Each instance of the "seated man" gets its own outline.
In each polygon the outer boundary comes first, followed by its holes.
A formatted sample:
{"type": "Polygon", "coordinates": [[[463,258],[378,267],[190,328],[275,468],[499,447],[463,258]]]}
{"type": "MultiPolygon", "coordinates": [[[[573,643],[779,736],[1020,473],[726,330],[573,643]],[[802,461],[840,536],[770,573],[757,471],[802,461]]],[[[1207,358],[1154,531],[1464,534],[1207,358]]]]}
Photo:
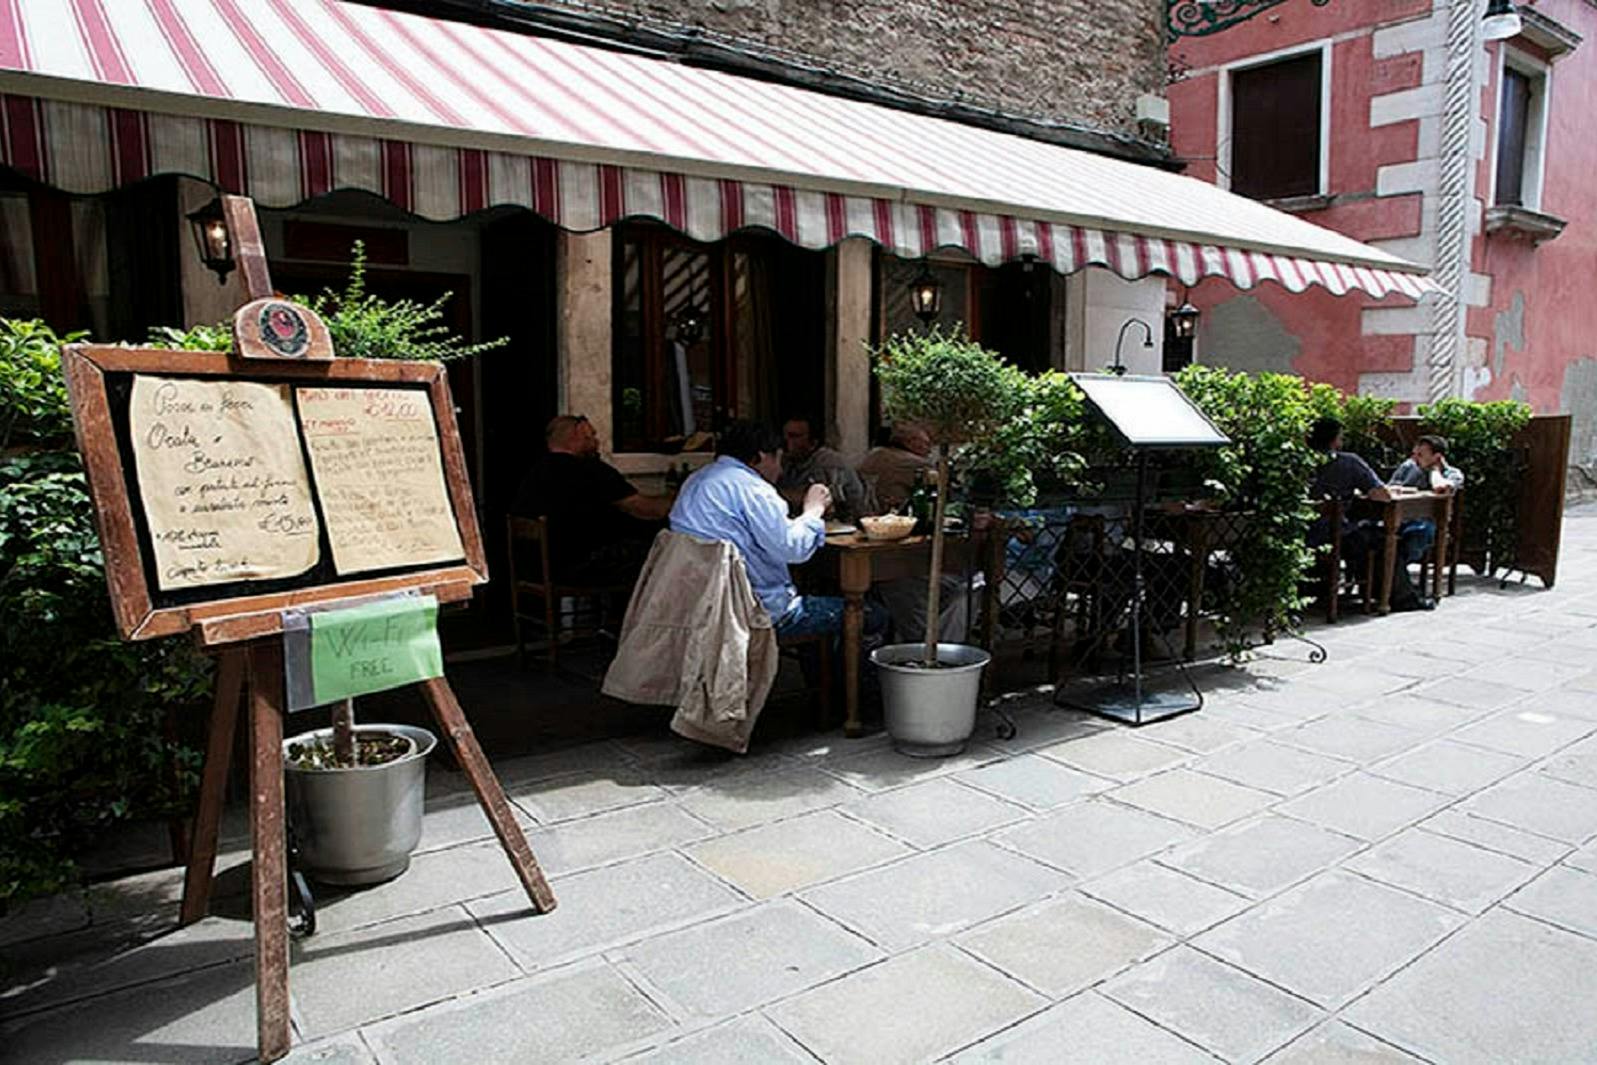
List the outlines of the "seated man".
{"type": "MultiPolygon", "coordinates": [[[[1389,479],[1389,488],[1408,489],[1420,492],[1429,491],[1445,495],[1463,488],[1464,472],[1446,462],[1447,440],[1439,435],[1425,435],[1418,438],[1411,451],[1411,457],[1400,464],[1389,479]]],[[[1424,518],[1405,521],[1399,529],[1398,565],[1404,567],[1420,560],[1435,542],[1436,528],[1433,519],[1424,518]]]]}
{"type": "MultiPolygon", "coordinates": [[[[1336,499],[1346,501],[1360,495],[1378,502],[1393,498],[1394,489],[1384,485],[1365,460],[1353,453],[1341,451],[1343,425],[1335,419],[1327,417],[1316,420],[1309,437],[1309,447],[1326,455],[1311,486],[1311,495],[1315,500],[1336,499]]],[[[1409,578],[1404,548],[1400,544],[1398,561],[1394,568],[1393,587],[1390,599],[1393,610],[1432,609],[1435,603],[1416,592],[1409,578]]],[[[1356,571],[1360,570],[1369,551],[1377,546],[1365,525],[1344,516],[1342,530],[1342,555],[1356,571]]],[[[1331,529],[1323,516],[1311,525],[1307,541],[1312,548],[1331,542],[1331,529]]]]}
{"type": "Polygon", "coordinates": [[[925,428],[909,423],[894,425],[888,444],[871,449],[856,470],[869,492],[873,491],[877,505],[882,509],[891,510],[902,507],[910,498],[923,471],[934,468],[935,464],[930,457],[932,442],[925,428]]]}
{"type": "Polygon", "coordinates": [[[534,465],[521,484],[512,512],[523,517],[547,517],[551,575],[562,582],[576,584],[610,584],[624,581],[639,571],[653,537],[670,511],[670,498],[642,496],[620,472],[599,458],[597,433],[585,417],[560,414],[549,422],[545,432],[547,451],[534,465]]]}
{"type": "Polygon", "coordinates": [[[800,416],[784,422],[782,470],[776,482],[777,491],[794,506],[800,506],[807,490],[811,485],[821,484],[829,487],[837,514],[841,519],[852,520],[865,513],[865,492],[863,483],[838,452],[826,446],[812,418],[800,416]]]}
{"type": "MultiPolygon", "coordinates": [[[[716,461],[688,477],[670,513],[670,529],[703,539],[731,542],[741,552],[752,588],[771,618],[778,637],[841,632],[844,602],[839,597],[799,596],[787,567],[809,560],[825,541],[823,515],[832,497],[824,483],[806,487],[798,518],[788,518],[788,507],[773,485],[782,470],[782,439],[772,428],[747,421],[732,422],[718,437],[716,461]]],[[[865,630],[873,633],[881,628],[881,619],[867,610],[865,630]]]]}

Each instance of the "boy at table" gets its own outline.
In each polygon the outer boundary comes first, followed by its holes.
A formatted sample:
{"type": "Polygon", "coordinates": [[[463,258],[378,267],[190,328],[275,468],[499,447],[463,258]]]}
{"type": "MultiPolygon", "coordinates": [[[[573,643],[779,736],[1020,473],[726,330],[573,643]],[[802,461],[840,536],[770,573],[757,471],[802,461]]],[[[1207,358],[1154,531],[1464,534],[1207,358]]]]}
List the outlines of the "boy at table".
{"type": "MultiPolygon", "coordinates": [[[[1446,461],[1447,440],[1439,435],[1425,435],[1418,438],[1411,451],[1411,456],[1394,471],[1387,484],[1394,494],[1432,492],[1449,496],[1462,487],[1465,479],[1463,472],[1446,461]]],[[[1407,566],[1420,560],[1434,544],[1437,531],[1433,519],[1423,518],[1406,521],[1399,529],[1398,557],[1397,564],[1406,571],[1407,566]]]]}

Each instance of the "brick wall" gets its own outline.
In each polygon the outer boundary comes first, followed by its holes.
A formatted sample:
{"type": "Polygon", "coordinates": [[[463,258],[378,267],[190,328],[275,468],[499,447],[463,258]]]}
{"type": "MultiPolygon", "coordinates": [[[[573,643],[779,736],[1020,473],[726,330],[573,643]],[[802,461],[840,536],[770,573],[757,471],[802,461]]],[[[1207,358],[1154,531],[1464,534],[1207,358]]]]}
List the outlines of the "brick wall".
{"type": "Polygon", "coordinates": [[[1143,92],[1162,92],[1165,81],[1160,0],[728,0],[546,0],[550,6],[637,20],[654,28],[687,27],[815,62],[818,66],[873,82],[911,88],[932,97],[989,106],[1029,117],[1070,122],[1119,133],[1135,134],[1134,100],[1143,92]]]}

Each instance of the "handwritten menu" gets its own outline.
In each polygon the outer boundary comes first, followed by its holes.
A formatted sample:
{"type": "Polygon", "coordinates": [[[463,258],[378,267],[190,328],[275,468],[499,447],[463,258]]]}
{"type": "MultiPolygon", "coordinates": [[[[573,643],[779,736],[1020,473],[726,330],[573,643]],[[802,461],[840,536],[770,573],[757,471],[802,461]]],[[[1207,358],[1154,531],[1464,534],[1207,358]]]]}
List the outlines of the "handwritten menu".
{"type": "Polygon", "coordinates": [[[158,586],[163,590],[294,576],[314,568],[319,558],[318,527],[287,386],[235,381],[160,378],[134,376],[129,416],[136,475],[152,542],[158,586]]]}
{"type": "Polygon", "coordinates": [[[355,387],[319,388],[296,389],[299,418],[309,452],[336,570],[340,574],[457,560],[464,554],[442,469],[438,436],[428,395],[418,390],[355,387]]]}

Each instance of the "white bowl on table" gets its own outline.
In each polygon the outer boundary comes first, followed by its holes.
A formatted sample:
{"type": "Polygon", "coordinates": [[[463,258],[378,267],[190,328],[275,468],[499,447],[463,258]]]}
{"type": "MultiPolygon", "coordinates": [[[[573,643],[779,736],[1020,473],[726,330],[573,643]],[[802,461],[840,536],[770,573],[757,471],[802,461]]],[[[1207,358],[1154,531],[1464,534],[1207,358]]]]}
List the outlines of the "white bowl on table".
{"type": "Polygon", "coordinates": [[[916,524],[916,519],[912,516],[889,514],[877,516],[868,516],[860,518],[858,522],[867,538],[873,540],[896,540],[909,536],[916,524]]]}

